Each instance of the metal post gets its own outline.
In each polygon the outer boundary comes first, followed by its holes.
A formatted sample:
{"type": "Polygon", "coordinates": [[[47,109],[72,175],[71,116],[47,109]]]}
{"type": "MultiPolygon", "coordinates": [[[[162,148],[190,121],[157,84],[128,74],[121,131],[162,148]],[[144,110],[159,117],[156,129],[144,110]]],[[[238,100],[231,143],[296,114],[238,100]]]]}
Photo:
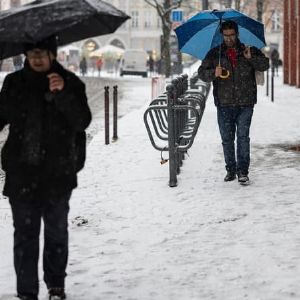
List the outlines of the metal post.
{"type": "Polygon", "coordinates": [[[272,66],[272,70],[271,75],[272,73],[271,78],[271,102],[274,102],[274,66],[272,66]]]}
{"type": "Polygon", "coordinates": [[[266,72],[266,96],[269,96],[269,67],[266,72]]]}
{"type": "Polygon", "coordinates": [[[105,145],[108,145],[109,143],[109,86],[105,86],[105,100],[104,98],[105,105],[104,103],[105,109],[105,117],[104,115],[105,123],[105,145]]]}
{"type": "MultiPolygon", "coordinates": [[[[174,133],[175,149],[176,153],[175,157],[176,167],[176,171],[178,175],[180,173],[181,159],[180,160],[181,153],[178,153],[176,149],[176,145],[178,145],[178,141],[180,129],[180,124],[181,126],[180,119],[180,111],[176,110],[178,111],[173,111],[174,117],[174,124],[173,122],[174,133]]],[[[173,101],[173,105],[178,105],[178,98],[180,94],[180,82],[179,77],[176,77],[176,78],[172,80],[173,90],[172,97],[173,101]]]]}
{"type": "Polygon", "coordinates": [[[114,89],[113,94],[113,137],[113,141],[116,141],[118,139],[117,128],[118,110],[118,86],[114,86],[113,89],[114,89]]]}
{"type": "Polygon", "coordinates": [[[174,102],[174,94],[173,87],[172,85],[168,85],[166,89],[167,89],[167,93],[168,119],[168,136],[169,158],[169,186],[172,187],[176,187],[177,185],[176,155],[175,138],[174,117],[174,112],[173,108],[174,102]]]}

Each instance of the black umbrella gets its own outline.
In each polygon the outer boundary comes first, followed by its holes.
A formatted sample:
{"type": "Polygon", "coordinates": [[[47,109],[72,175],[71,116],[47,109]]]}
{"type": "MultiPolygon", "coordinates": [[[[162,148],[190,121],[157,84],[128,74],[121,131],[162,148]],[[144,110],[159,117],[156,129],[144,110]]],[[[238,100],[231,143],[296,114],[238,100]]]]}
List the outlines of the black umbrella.
{"type": "Polygon", "coordinates": [[[0,59],[2,59],[23,53],[23,43],[34,43],[52,35],[57,35],[59,46],[91,37],[112,33],[124,22],[131,17],[113,6],[100,0],[37,0],[26,5],[8,10],[0,13],[0,59]]]}

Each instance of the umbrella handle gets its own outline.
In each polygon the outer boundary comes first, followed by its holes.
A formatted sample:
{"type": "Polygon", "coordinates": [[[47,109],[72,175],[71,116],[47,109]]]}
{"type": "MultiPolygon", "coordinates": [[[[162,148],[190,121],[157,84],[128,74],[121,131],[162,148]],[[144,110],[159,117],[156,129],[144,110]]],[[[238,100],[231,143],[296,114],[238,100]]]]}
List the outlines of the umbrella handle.
{"type": "MultiPolygon", "coordinates": [[[[229,77],[230,75],[230,73],[227,69],[223,68],[222,69],[222,75],[221,73],[220,78],[225,79],[229,77]]],[[[221,67],[221,64],[219,64],[218,67],[221,67]]]]}

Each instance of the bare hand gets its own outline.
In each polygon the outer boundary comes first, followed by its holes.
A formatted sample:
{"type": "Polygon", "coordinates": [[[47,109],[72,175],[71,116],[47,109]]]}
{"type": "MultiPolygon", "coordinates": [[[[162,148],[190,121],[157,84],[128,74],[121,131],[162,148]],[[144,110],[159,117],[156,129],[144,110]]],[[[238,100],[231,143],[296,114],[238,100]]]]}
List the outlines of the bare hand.
{"type": "Polygon", "coordinates": [[[218,65],[215,70],[215,77],[220,77],[222,74],[222,67],[219,65],[218,65]]]}
{"type": "Polygon", "coordinates": [[[64,87],[64,80],[59,74],[55,73],[52,73],[46,76],[49,78],[49,90],[52,92],[57,91],[61,91],[64,87]]]}
{"type": "Polygon", "coordinates": [[[250,46],[246,46],[244,51],[243,52],[244,56],[246,59],[250,59],[251,57],[251,53],[250,46]]]}

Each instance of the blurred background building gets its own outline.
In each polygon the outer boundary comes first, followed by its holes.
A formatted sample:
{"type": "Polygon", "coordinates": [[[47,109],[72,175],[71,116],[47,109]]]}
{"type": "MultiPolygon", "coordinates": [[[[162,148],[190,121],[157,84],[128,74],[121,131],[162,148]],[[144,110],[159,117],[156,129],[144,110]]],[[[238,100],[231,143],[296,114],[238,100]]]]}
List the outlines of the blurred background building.
{"type": "MultiPolygon", "coordinates": [[[[74,46],[78,48],[80,55],[88,57],[91,52],[106,46],[111,45],[121,49],[119,55],[116,51],[113,53],[106,53],[106,60],[112,59],[117,60],[124,49],[140,48],[146,50],[148,54],[156,61],[160,58],[162,29],[161,20],[158,15],[156,9],[149,5],[143,0],[111,0],[108,2],[117,7],[132,17],[113,34],[98,37],[78,42],[74,46]]],[[[247,14],[256,19],[260,17],[265,26],[267,46],[266,51],[268,55],[274,47],[278,50],[281,58],[283,58],[283,7],[284,5],[282,0],[258,0],[254,1],[244,0],[183,0],[180,10],[182,11],[182,20],[174,20],[172,26],[174,30],[181,22],[195,14],[204,8],[211,9],[222,9],[226,7],[230,7],[235,8],[247,14]],[[260,16],[258,16],[257,2],[262,4],[260,16]]],[[[31,2],[31,0],[0,0],[0,9],[7,9],[12,6],[16,6],[31,2]]],[[[183,55],[183,63],[196,61],[187,55],[183,55]]],[[[174,34],[170,41],[176,49],[176,39],[174,34]]],[[[74,53],[75,49],[66,51],[66,55],[74,53]]],[[[294,0],[294,2],[299,2],[299,0],[294,0]]]]}

